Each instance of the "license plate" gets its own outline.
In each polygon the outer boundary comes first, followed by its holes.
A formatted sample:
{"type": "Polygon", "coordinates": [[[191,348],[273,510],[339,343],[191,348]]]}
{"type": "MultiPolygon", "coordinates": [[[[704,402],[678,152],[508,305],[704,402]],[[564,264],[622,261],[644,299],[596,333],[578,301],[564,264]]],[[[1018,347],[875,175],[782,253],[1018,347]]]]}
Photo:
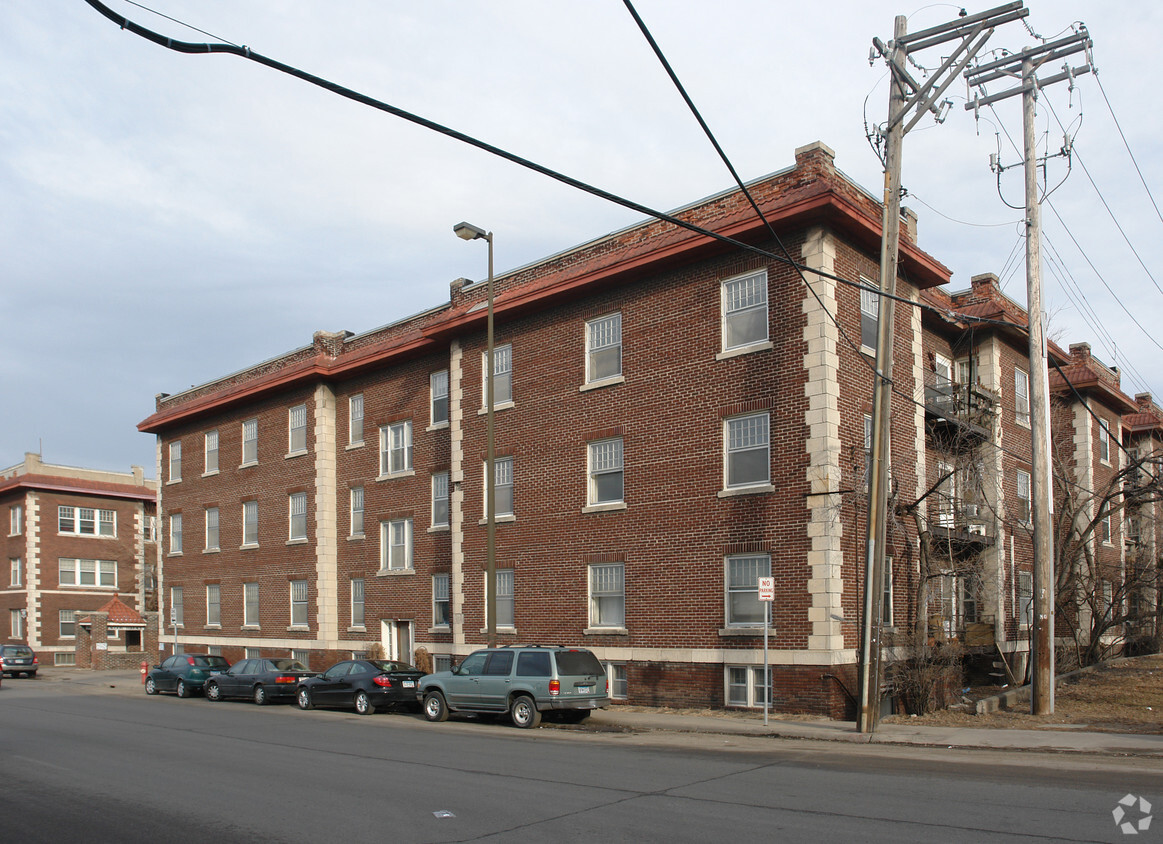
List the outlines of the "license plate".
{"type": "Polygon", "coordinates": [[[210,670],[209,674],[212,676],[218,675],[222,672],[219,670],[210,670]]]}
{"type": "Polygon", "coordinates": [[[577,686],[577,693],[582,694],[588,694],[593,692],[593,686],[577,686]]]}
{"type": "Polygon", "coordinates": [[[405,688],[415,688],[415,680],[404,680],[401,685],[405,688]]]}

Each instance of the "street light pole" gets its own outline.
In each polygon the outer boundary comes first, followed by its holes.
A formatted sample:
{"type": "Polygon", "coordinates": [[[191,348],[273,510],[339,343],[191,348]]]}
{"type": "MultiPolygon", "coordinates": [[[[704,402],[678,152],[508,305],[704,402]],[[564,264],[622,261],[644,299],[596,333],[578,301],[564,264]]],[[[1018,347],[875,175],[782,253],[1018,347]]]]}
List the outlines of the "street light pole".
{"type": "Polygon", "coordinates": [[[454,232],[464,240],[484,239],[488,245],[487,316],[486,387],[486,420],[487,440],[486,463],[486,522],[487,526],[486,555],[486,626],[488,647],[495,647],[497,643],[496,626],[496,607],[495,512],[495,444],[494,421],[494,271],[493,234],[466,222],[461,222],[454,226],[454,232]]]}

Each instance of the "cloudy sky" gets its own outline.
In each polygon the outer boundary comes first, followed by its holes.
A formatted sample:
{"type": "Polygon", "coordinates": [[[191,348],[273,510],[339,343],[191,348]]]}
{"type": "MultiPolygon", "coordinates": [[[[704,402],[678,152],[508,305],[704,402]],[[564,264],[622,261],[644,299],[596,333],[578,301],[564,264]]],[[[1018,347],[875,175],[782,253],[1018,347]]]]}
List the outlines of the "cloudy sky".
{"type": "MultiPolygon", "coordinates": [[[[0,467],[40,450],[49,462],[155,473],[153,438],[135,431],[159,392],[174,393],[307,344],[316,329],[363,332],[446,301],[450,279],[485,275],[485,248],[456,239],[450,227],[463,219],[494,231],[499,273],[636,222],[640,216],[464,145],[235,56],[177,54],[121,30],[80,0],[5,0],[0,6],[0,391],[0,467]]],[[[620,0],[522,0],[391,2],[380,0],[147,0],[143,5],[212,34],[202,35],[124,0],[106,0],[115,11],[178,40],[233,42],[451,127],[649,207],[667,211],[731,186],[731,180],[620,0]]],[[[1072,165],[1053,157],[1045,168],[1054,191],[1044,211],[1049,335],[1063,344],[1087,340],[1103,361],[1121,367],[1125,392],[1162,394],[1163,219],[1152,201],[1163,202],[1163,119],[1152,65],[1163,9],[1155,0],[1113,3],[1027,0],[1033,32],[1052,40],[1079,19],[1090,29],[1099,74],[1048,90],[1038,117],[1042,150],[1059,151],[1066,125],[1075,141],[1072,165]]],[[[903,6],[879,0],[841,0],[826,5],[752,0],[635,0],[638,10],[743,179],[790,167],[795,147],[820,139],[835,150],[838,168],[878,194],[882,167],[865,139],[866,127],[883,121],[888,97],[884,62],[868,63],[872,37],[890,38],[897,13],[916,31],[956,18],[957,5],[903,6]]],[[[906,203],[920,214],[921,246],[955,271],[951,289],[967,287],[973,274],[995,271],[1011,297],[1026,301],[1020,232],[1021,169],[992,174],[989,154],[1017,166],[1022,123],[1017,99],[972,118],[960,81],[948,90],[954,105],[942,126],[923,120],[904,142],[906,203]]],[[[1021,23],[996,31],[989,47],[1016,50],[1036,43],[1021,23]]],[[[932,69],[942,58],[934,49],[916,58],[932,69]]]]}

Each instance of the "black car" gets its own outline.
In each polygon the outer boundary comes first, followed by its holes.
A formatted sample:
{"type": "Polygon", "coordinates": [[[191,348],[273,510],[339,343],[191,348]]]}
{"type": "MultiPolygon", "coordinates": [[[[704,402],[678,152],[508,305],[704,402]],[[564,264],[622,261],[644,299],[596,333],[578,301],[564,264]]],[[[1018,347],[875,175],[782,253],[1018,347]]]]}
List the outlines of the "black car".
{"type": "Polygon", "coordinates": [[[307,710],[316,706],[323,707],[354,708],[359,714],[370,714],[377,709],[393,706],[419,711],[416,684],[425,673],[405,662],[371,659],[361,659],[341,662],[329,668],[320,676],[302,681],[298,686],[297,703],[301,709],[307,710]]]}
{"type": "Polygon", "coordinates": [[[26,645],[18,644],[0,645],[0,675],[14,676],[25,675],[35,678],[39,667],[38,660],[33,650],[26,645]]]}
{"type": "Polygon", "coordinates": [[[146,677],[145,688],[146,695],[153,695],[163,691],[176,693],[178,697],[185,698],[203,690],[205,682],[211,677],[225,671],[230,667],[230,663],[221,656],[198,654],[178,654],[168,658],[160,665],[153,667],[146,677]]]}
{"type": "Polygon", "coordinates": [[[210,679],[205,685],[205,697],[212,702],[230,698],[248,698],[260,705],[276,700],[290,700],[295,698],[298,685],[307,678],[319,676],[317,672],[313,672],[297,660],[289,658],[256,658],[240,660],[226,671],[210,679]]]}

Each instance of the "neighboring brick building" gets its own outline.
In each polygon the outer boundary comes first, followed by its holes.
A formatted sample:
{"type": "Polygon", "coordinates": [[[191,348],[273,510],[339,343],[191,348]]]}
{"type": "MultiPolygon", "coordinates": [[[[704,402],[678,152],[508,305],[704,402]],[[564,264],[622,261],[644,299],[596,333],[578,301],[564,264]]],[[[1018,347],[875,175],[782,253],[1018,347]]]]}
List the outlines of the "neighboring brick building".
{"type": "MultiPolygon", "coordinates": [[[[8,578],[0,588],[0,625],[5,641],[25,642],[37,650],[42,664],[74,664],[77,613],[96,611],[117,596],[141,613],[155,606],[156,549],[154,539],[156,483],[143,478],[143,469],[134,466],[129,474],[46,464],[37,454],[29,453],[21,464],[0,471],[0,509],[8,529],[0,539],[0,554],[8,563],[8,578]]],[[[108,639],[108,651],[142,651],[142,634],[122,631],[108,639]]]]}
{"type": "MultiPolygon", "coordinates": [[[[498,620],[501,641],[586,645],[609,665],[613,696],[644,704],[762,706],[763,628],[755,577],[771,573],[778,587],[771,628],[772,702],[777,709],[843,715],[852,711],[866,515],[864,480],[879,299],[852,285],[877,279],[881,213],[877,201],[836,171],[830,149],[817,143],[797,150],[795,166],[748,187],[806,279],[779,257],[783,252],[737,189],[677,211],[686,220],[771,252],[771,258],[660,222],[648,221],[496,278],[496,381],[498,620]]],[[[441,667],[484,641],[485,283],[453,282],[449,303],[363,335],[317,332],[312,345],[177,395],[162,394],[139,430],[157,434],[164,619],[176,609],[181,644],[238,658],[248,651],[298,655],[317,667],[375,644],[407,660],[422,646],[441,667]]],[[[1009,326],[940,319],[904,304],[895,308],[892,479],[900,503],[923,501],[946,454],[984,453],[974,478],[989,480],[972,503],[954,490],[920,516],[944,529],[940,547],[958,564],[927,575],[937,628],[963,638],[970,623],[1009,654],[1023,649],[1018,572],[1028,572],[1028,541],[1003,523],[1020,504],[1013,453],[1029,452],[1028,424],[1020,424],[1014,372],[1024,366],[1024,315],[984,276],[954,299],[936,290],[950,272],[916,246],[915,219],[905,212],[897,293],[906,299],[1011,311],[1009,326]],[[949,443],[949,401],[973,393],[968,432],[949,443]],[[937,383],[937,367],[967,365],[937,383]]],[[[903,631],[915,626],[921,577],[917,525],[902,518],[891,533],[892,574],[886,623],[903,631]]]]}

